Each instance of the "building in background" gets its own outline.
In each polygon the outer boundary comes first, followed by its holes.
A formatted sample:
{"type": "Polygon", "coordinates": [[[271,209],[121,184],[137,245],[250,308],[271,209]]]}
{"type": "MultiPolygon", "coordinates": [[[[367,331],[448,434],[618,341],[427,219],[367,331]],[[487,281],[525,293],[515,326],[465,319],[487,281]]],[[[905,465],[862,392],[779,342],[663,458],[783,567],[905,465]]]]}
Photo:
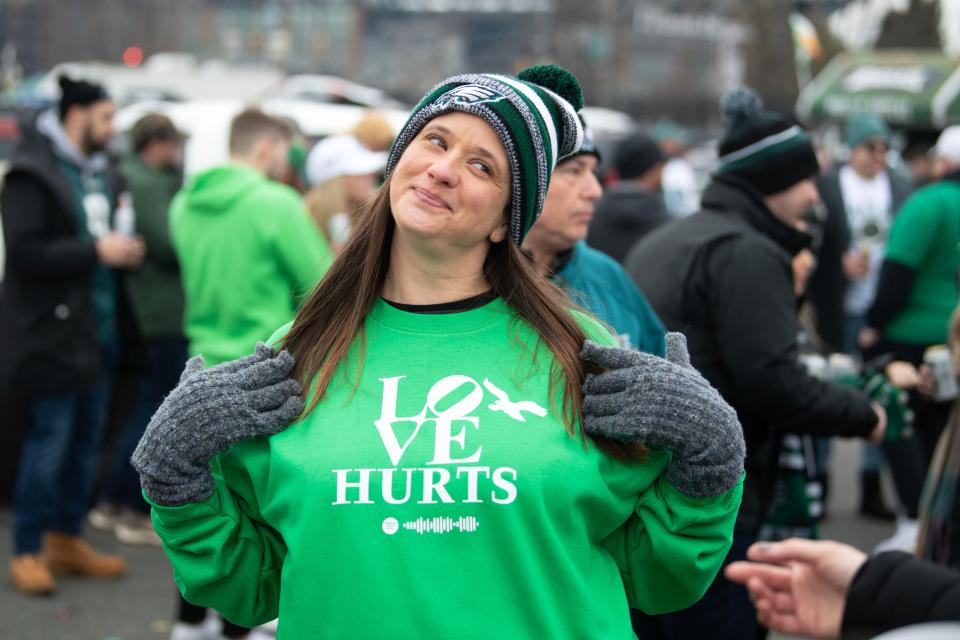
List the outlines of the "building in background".
{"type": "Polygon", "coordinates": [[[550,60],[567,66],[581,78],[589,104],[625,110],[642,119],[668,113],[681,122],[702,124],[705,118],[715,118],[717,97],[743,77],[742,48],[749,39],[747,30],[736,20],[737,1],[723,1],[531,0],[141,0],[135,4],[120,0],[4,0],[0,5],[0,45],[12,42],[25,76],[43,72],[64,61],[99,60],[118,63],[123,59],[137,64],[159,52],[182,52],[204,62],[215,58],[231,65],[259,65],[284,74],[328,74],[371,85],[410,103],[429,88],[430,79],[464,71],[514,72],[533,63],[550,60]],[[136,47],[131,59],[123,54],[136,47]]]}

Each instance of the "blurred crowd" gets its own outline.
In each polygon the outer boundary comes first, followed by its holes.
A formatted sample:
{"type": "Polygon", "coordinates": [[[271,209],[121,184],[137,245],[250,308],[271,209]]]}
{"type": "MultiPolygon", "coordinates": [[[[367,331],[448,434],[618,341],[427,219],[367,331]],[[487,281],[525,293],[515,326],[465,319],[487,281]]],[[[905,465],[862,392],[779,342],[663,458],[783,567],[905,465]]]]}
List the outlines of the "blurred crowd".
{"type": "MultiPolygon", "coordinates": [[[[900,155],[888,124],[872,114],[856,113],[843,124],[844,158],[832,158],[789,116],[766,110],[757,95],[744,88],[727,95],[722,106],[728,127],[718,142],[718,161],[704,186],[686,155],[687,135],[681,127],[666,121],[623,138],[604,157],[586,123],[581,152],[558,161],[539,219],[524,239],[523,250],[541,274],[564,287],[572,300],[614,329],[625,346],[664,356],[666,331],[685,333],[694,365],[737,411],[748,447],[744,498],[725,567],[699,602],[682,611],[656,616],[633,610],[633,627],[639,638],[763,638],[769,629],[821,637],[885,631],[919,622],[960,618],[960,420],[956,407],[960,360],[960,313],[956,313],[960,267],[960,125],[944,129],[931,147],[900,155]],[[817,538],[830,487],[831,438],[856,438],[864,442],[858,489],[860,515],[889,523],[891,535],[870,556],[836,543],[795,540],[817,538]],[[896,496],[883,493],[883,474],[891,477],[896,496]]],[[[355,212],[378,193],[396,131],[372,110],[351,129],[310,144],[290,122],[248,107],[230,125],[229,163],[183,177],[184,134],[164,115],[146,114],[128,132],[114,130],[115,104],[100,85],[62,76],[59,103],[25,122],[0,193],[5,257],[0,302],[0,384],[24,406],[19,468],[14,493],[12,584],[25,595],[54,593],[60,573],[119,578],[130,569],[122,557],[94,550],[84,537],[85,526],[111,532],[124,544],[160,546],[130,457],[161,400],[177,385],[188,358],[202,354],[206,367],[241,358],[293,316],[355,232],[355,212]],[[120,132],[130,143],[123,158],[107,154],[108,143],[120,132]]],[[[211,638],[205,610],[179,597],[173,639],[211,638]]],[[[251,631],[224,620],[217,631],[227,638],[246,637],[251,631]]]]}

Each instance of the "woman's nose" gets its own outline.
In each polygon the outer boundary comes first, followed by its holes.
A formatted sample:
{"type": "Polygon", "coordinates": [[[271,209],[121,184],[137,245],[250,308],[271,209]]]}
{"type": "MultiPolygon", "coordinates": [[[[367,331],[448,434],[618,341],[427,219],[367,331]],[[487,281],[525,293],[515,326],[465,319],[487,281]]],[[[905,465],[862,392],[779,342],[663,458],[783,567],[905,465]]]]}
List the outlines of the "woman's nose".
{"type": "Polygon", "coordinates": [[[427,170],[428,175],[435,181],[450,186],[456,185],[458,179],[458,174],[454,163],[455,161],[453,154],[448,153],[440,157],[435,159],[430,165],[427,170]]]}

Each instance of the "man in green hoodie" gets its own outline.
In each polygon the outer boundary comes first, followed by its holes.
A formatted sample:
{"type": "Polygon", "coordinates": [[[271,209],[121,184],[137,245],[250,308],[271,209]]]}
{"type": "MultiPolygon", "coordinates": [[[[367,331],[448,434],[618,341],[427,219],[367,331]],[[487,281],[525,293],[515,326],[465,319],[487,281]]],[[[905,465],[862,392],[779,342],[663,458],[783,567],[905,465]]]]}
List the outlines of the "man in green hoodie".
{"type": "MultiPolygon", "coordinates": [[[[292,319],[301,303],[332,263],[332,253],[325,239],[310,218],[299,193],[279,181],[288,174],[289,151],[294,133],[286,123],[253,108],[239,113],[231,123],[229,139],[230,163],[196,174],[175,197],[170,207],[171,238],[179,261],[186,302],[185,327],[191,357],[202,354],[208,367],[251,353],[257,342],[267,340],[277,327],[292,319]]],[[[206,609],[190,604],[180,597],[178,619],[173,631],[183,638],[199,632],[206,609]]],[[[224,620],[224,637],[245,638],[249,630],[224,620]]]]}
{"type": "Polygon", "coordinates": [[[310,219],[300,196],[292,189],[274,181],[284,174],[292,133],[284,122],[251,108],[234,117],[229,136],[230,164],[198,173],[173,200],[170,212],[171,235],[180,263],[186,301],[185,327],[191,356],[202,354],[208,367],[249,353],[259,340],[267,339],[275,328],[292,319],[303,297],[312,289],[329,266],[332,256],[326,241],[310,219]]]}

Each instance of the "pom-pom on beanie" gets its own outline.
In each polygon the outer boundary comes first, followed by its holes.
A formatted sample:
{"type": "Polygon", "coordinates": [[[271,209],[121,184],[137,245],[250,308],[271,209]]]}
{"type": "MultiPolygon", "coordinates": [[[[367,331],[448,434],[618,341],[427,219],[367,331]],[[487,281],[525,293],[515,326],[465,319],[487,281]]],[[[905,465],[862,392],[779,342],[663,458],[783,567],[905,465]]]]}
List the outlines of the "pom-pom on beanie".
{"type": "Polygon", "coordinates": [[[719,142],[719,159],[718,174],[732,174],[740,177],[754,186],[765,196],[784,191],[797,183],[818,173],[819,165],[810,139],[804,130],[779,113],[764,110],[762,101],[758,95],[746,87],[739,87],[727,94],[721,101],[721,111],[729,123],[727,130],[719,142]]]}

